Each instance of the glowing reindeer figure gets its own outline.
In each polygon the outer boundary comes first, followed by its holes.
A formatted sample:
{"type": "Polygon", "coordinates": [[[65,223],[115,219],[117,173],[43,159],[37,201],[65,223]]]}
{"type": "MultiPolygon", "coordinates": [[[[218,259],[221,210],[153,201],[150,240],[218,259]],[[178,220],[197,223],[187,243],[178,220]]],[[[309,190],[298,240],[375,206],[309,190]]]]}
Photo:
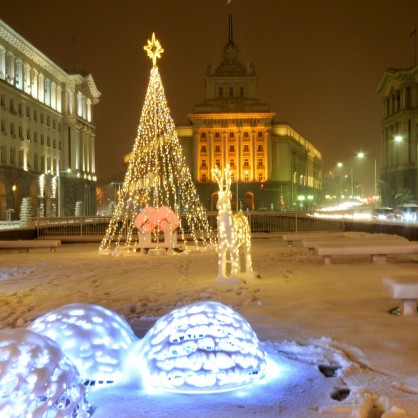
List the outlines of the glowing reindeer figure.
{"type": "Polygon", "coordinates": [[[230,167],[226,166],[224,170],[224,174],[216,167],[212,169],[212,173],[219,185],[218,200],[216,206],[218,210],[217,222],[218,246],[218,277],[214,282],[223,283],[240,283],[239,277],[246,278],[254,278],[259,276],[252,270],[251,251],[251,233],[248,220],[242,211],[232,216],[231,205],[231,193],[230,189],[231,181],[231,176],[230,167]],[[245,270],[241,272],[240,265],[240,250],[243,250],[245,261],[245,270]],[[232,269],[228,278],[226,267],[229,261],[232,269]]]}

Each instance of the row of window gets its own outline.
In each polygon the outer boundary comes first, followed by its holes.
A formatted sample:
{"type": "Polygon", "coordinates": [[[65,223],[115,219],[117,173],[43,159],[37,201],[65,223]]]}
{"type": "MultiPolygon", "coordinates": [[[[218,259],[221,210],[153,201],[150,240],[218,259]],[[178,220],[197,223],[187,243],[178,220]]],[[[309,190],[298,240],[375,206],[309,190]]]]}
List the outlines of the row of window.
{"type": "MultiPolygon", "coordinates": [[[[243,137],[245,138],[249,138],[249,133],[248,131],[244,131],[243,133],[243,137]]],[[[235,133],[234,131],[230,131],[229,134],[229,138],[233,138],[235,137],[235,133]]],[[[257,133],[257,137],[260,138],[264,137],[263,136],[263,132],[262,131],[258,131],[257,133]]],[[[215,139],[220,139],[220,133],[221,132],[217,131],[215,133],[215,139]]],[[[205,139],[206,137],[206,132],[201,132],[200,137],[200,138],[205,139]]]]}
{"type": "Polygon", "coordinates": [[[239,86],[237,89],[235,86],[231,86],[225,87],[221,86],[219,87],[218,88],[218,96],[219,98],[223,98],[225,94],[226,91],[228,96],[228,97],[232,98],[233,97],[245,98],[245,90],[244,86],[239,86]]]}
{"type": "Polygon", "coordinates": [[[32,169],[35,171],[47,172],[45,171],[49,170],[54,173],[54,168],[56,163],[56,159],[52,157],[46,157],[42,155],[40,156],[35,152],[31,160],[29,152],[22,149],[18,149],[15,147],[8,147],[4,144],[0,146],[0,162],[5,165],[11,165],[26,169],[32,169]]]}
{"type": "MultiPolygon", "coordinates": [[[[219,145],[215,145],[214,150],[215,153],[221,153],[221,146],[219,145]]],[[[250,148],[248,144],[244,144],[243,147],[243,152],[250,152],[250,148]]],[[[257,147],[257,152],[264,152],[264,148],[262,144],[258,144],[257,147]]],[[[207,146],[202,144],[200,152],[203,153],[207,153],[207,146]]],[[[231,144],[229,146],[229,152],[235,152],[235,145],[231,144]]]]}
{"type": "MultiPolygon", "coordinates": [[[[31,115],[31,111],[30,106],[26,106],[25,113],[24,116],[23,109],[23,104],[19,102],[16,111],[15,103],[14,99],[10,99],[9,106],[9,112],[14,115],[18,115],[21,117],[26,116],[27,120],[32,120],[33,116],[33,121],[38,122],[38,111],[35,109],[31,115]]],[[[46,124],[47,127],[52,127],[52,129],[56,129],[58,126],[58,130],[61,131],[61,123],[56,121],[57,120],[49,115],[45,116],[43,112],[39,112],[39,119],[41,124],[46,124]]],[[[7,110],[6,103],[5,95],[1,93],[0,98],[0,105],[2,110],[7,110]]]]}
{"type": "MultiPolygon", "coordinates": [[[[250,168],[249,159],[244,159],[243,162],[243,167],[248,168],[250,168]]],[[[257,167],[263,167],[263,159],[259,158],[257,162],[257,167]]],[[[204,158],[202,161],[201,159],[201,167],[203,168],[207,168],[207,162],[204,158]]],[[[235,167],[235,161],[234,159],[230,159],[229,163],[230,167],[235,167]]],[[[215,160],[215,165],[218,167],[220,167],[220,160],[218,159],[215,160]]]]}
{"type": "MultiPolygon", "coordinates": [[[[200,181],[203,182],[207,182],[208,180],[208,178],[207,174],[203,173],[202,173],[200,177],[200,181]]],[[[248,171],[244,173],[243,182],[250,182],[249,175],[248,171]]],[[[264,181],[264,177],[263,173],[258,173],[258,180],[259,182],[263,182],[264,181]]],[[[231,181],[234,182],[235,180],[235,173],[231,172],[231,181]]]]}
{"type": "MultiPolygon", "coordinates": [[[[3,135],[8,135],[8,132],[13,139],[17,137],[21,140],[33,140],[36,145],[38,142],[38,132],[36,131],[32,132],[30,128],[26,129],[25,136],[24,135],[24,128],[20,125],[16,131],[15,124],[10,122],[9,131],[7,129],[5,120],[1,120],[1,131],[3,135]]],[[[45,135],[40,133],[40,145],[46,145],[53,148],[53,149],[57,149],[57,140],[54,136],[51,140],[51,136],[47,136],[45,142],[45,135]]],[[[62,142],[58,141],[58,146],[61,151],[61,143],[62,142]]]]}

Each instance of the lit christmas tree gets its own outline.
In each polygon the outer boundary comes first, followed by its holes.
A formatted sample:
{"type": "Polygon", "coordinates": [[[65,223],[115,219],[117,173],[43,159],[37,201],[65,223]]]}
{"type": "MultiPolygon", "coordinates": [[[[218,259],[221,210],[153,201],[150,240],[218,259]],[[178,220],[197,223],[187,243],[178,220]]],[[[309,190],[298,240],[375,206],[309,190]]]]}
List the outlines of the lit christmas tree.
{"type": "Polygon", "coordinates": [[[153,234],[153,242],[158,242],[160,231],[164,231],[171,215],[180,218],[179,233],[185,244],[188,236],[196,245],[204,247],[212,241],[212,234],[204,208],[201,204],[188,167],[186,163],[165,96],[164,90],[156,61],[164,51],[153,33],[152,38],[144,48],[147,52],[153,63],[136,139],[130,158],[128,168],[115,210],[99,249],[117,253],[121,246],[128,250],[135,250],[141,240],[143,229],[135,226],[135,220],[142,211],[147,231],[153,234]]]}

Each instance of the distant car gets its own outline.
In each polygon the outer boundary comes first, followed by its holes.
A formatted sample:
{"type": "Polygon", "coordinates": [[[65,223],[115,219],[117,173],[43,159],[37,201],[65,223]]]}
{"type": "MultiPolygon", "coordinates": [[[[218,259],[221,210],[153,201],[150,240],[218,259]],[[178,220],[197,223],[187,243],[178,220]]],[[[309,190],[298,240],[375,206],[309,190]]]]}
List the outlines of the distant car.
{"type": "Polygon", "coordinates": [[[381,221],[391,221],[395,220],[395,214],[393,209],[389,207],[383,207],[381,208],[375,208],[372,213],[372,219],[375,219],[381,221]]]}
{"type": "Polygon", "coordinates": [[[418,220],[418,205],[416,204],[410,203],[412,204],[404,204],[397,207],[395,213],[397,217],[400,221],[408,223],[416,223],[418,220]]]}

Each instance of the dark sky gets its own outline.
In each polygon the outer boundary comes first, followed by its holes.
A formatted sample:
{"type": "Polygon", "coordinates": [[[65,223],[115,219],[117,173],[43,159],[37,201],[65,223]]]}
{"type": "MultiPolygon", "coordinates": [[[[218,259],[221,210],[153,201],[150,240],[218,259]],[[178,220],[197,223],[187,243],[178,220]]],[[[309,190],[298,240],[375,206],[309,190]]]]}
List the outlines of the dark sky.
{"type": "MultiPolygon", "coordinates": [[[[418,0],[232,0],[234,40],[240,51],[240,62],[245,65],[254,64],[259,80],[259,100],[271,105],[271,111],[276,112],[276,121],[287,122],[322,153],[324,162],[324,176],[340,161],[354,168],[356,177],[372,192],[375,159],[381,161],[381,130],[382,106],[376,90],[384,71],[389,68],[408,68],[414,66],[414,38],[409,34],[418,20],[418,0]],[[367,161],[355,161],[354,155],[361,150],[367,153],[367,161]]],[[[187,115],[193,111],[193,106],[204,99],[204,78],[208,64],[219,65],[228,37],[228,6],[226,0],[68,0],[20,0],[1,7],[0,18],[61,67],[72,73],[74,69],[91,73],[102,96],[99,104],[95,107],[94,120],[96,127],[96,165],[99,183],[114,180],[117,173],[123,170],[123,156],[132,150],[151,67],[143,47],[154,31],[165,51],[158,63],[172,115],[176,124],[188,123],[187,115]]]]}

